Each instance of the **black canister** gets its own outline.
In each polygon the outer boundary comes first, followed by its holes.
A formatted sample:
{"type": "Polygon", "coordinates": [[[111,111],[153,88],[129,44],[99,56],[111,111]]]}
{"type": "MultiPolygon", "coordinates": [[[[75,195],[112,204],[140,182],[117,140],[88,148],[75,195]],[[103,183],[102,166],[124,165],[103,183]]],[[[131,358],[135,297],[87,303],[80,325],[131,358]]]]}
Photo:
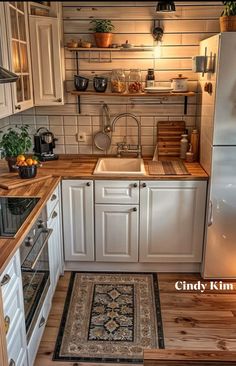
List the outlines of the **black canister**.
{"type": "Polygon", "coordinates": [[[93,85],[96,92],[105,92],[107,88],[108,83],[108,79],[105,77],[101,77],[95,76],[97,77],[94,77],[93,81],[93,85]]]}

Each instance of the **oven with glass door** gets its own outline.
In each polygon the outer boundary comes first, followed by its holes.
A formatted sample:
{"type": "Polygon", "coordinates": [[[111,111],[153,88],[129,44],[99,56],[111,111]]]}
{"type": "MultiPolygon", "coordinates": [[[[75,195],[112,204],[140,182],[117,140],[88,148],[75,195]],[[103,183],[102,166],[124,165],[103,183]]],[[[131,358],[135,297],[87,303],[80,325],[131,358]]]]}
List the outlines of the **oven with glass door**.
{"type": "MultiPolygon", "coordinates": [[[[27,338],[27,342],[29,342],[31,336],[46,298],[50,289],[50,269],[49,264],[48,241],[53,229],[48,229],[46,225],[46,211],[44,210],[41,214],[21,245],[20,249],[21,265],[21,269],[23,289],[24,304],[27,338]]],[[[44,326],[45,319],[41,319],[43,323],[39,325],[44,326]]]]}

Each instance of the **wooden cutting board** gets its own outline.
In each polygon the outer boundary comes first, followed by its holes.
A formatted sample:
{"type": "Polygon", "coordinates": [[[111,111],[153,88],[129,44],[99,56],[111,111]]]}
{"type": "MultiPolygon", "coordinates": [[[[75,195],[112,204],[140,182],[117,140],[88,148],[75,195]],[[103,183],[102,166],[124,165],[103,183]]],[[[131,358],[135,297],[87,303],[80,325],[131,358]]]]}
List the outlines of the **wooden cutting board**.
{"type": "Polygon", "coordinates": [[[180,155],[180,145],[181,135],[184,134],[186,126],[185,125],[185,121],[159,121],[157,125],[157,150],[158,156],[166,156],[179,157],[180,155]]]}
{"type": "Polygon", "coordinates": [[[10,190],[11,189],[17,188],[23,186],[30,185],[28,184],[36,183],[40,181],[45,180],[52,177],[52,175],[50,174],[44,174],[38,171],[37,174],[38,175],[34,178],[28,179],[23,179],[19,177],[18,173],[10,173],[2,174],[0,177],[0,188],[6,189],[10,190]]]}

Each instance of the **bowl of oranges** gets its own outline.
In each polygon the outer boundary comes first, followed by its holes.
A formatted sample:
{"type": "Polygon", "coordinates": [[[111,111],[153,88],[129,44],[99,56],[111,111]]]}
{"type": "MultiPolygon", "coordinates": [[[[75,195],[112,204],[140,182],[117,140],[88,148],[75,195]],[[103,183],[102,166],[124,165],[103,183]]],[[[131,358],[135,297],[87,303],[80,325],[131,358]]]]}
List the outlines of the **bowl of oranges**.
{"type": "Polygon", "coordinates": [[[17,158],[16,165],[16,169],[17,167],[20,178],[24,179],[28,179],[33,178],[37,175],[37,170],[38,166],[40,166],[39,162],[36,157],[26,157],[23,155],[18,155],[17,158]]]}

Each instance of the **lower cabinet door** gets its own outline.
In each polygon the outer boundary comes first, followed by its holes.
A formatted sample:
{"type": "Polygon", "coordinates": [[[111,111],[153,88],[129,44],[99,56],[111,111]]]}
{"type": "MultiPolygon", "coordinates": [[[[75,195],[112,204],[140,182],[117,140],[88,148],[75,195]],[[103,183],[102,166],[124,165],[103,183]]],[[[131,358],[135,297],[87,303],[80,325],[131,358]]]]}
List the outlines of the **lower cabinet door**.
{"type": "Polygon", "coordinates": [[[202,256],[204,229],[205,213],[206,191],[206,181],[148,181],[146,182],[141,182],[140,195],[140,248],[139,250],[140,256],[139,262],[201,262],[202,256]]]}
{"type": "Polygon", "coordinates": [[[94,261],[94,228],[93,185],[93,181],[77,180],[62,180],[62,196],[63,218],[64,245],[65,259],[67,261],[94,261]]]}
{"type": "Polygon", "coordinates": [[[138,234],[139,212],[139,205],[115,205],[97,204],[95,207],[95,233],[96,261],[113,262],[138,262],[138,234]]]}
{"type": "Polygon", "coordinates": [[[62,255],[61,257],[62,250],[61,245],[62,247],[61,236],[61,230],[60,223],[61,225],[60,214],[60,210],[59,201],[53,210],[50,221],[48,223],[48,227],[53,230],[52,234],[49,239],[48,243],[49,247],[49,254],[50,272],[50,276],[52,291],[52,295],[53,295],[60,275],[62,272],[62,255]]]}

